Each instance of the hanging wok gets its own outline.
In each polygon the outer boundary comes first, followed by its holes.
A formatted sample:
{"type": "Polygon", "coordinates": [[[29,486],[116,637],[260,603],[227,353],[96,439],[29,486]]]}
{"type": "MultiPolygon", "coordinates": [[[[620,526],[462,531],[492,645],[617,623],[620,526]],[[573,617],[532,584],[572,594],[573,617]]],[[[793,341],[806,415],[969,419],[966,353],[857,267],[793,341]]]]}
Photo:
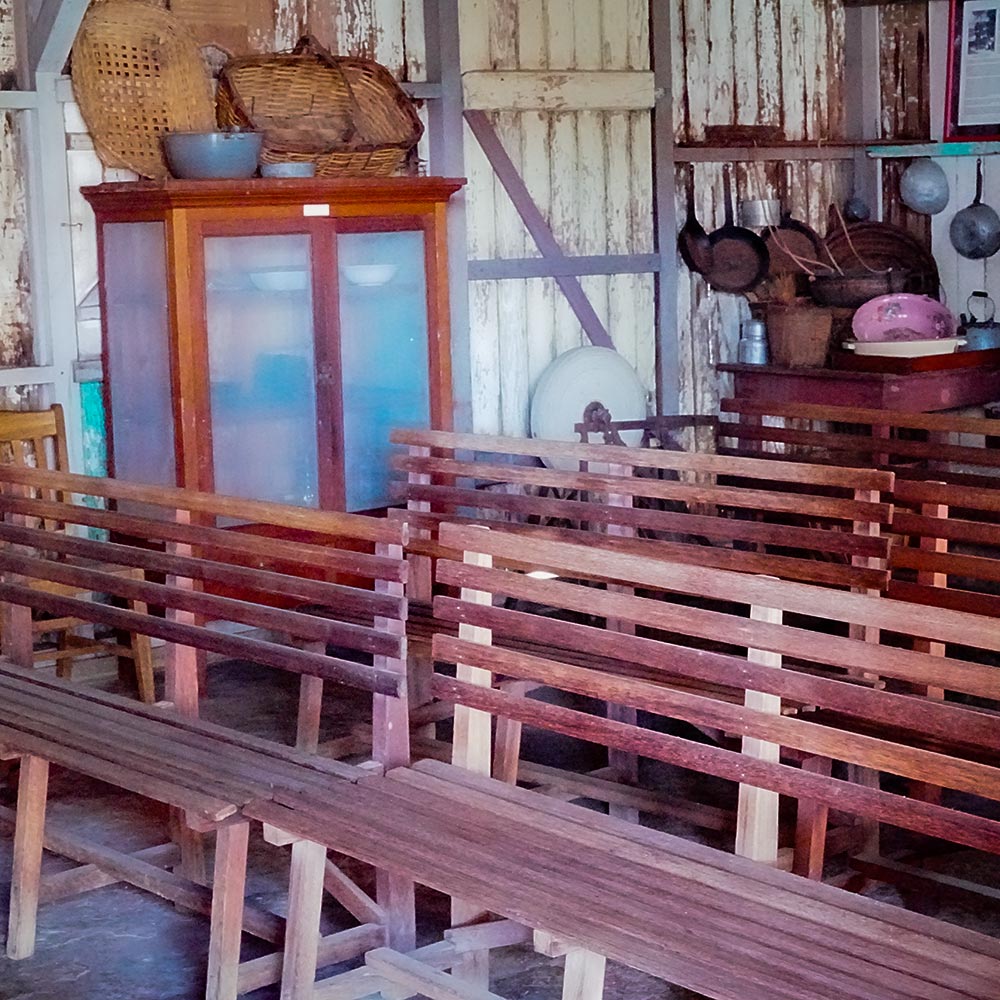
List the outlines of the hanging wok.
{"type": "Polygon", "coordinates": [[[725,164],[723,172],[725,214],[725,224],[710,235],[709,240],[713,255],[712,266],[705,274],[707,282],[719,291],[734,293],[744,293],[754,288],[767,276],[770,260],[767,246],[761,238],[751,230],[735,225],[734,218],[730,168],[725,164]]]}
{"type": "Polygon", "coordinates": [[[685,264],[691,271],[704,274],[711,269],[713,262],[713,252],[708,235],[696,217],[694,198],[694,167],[692,163],[689,168],[686,187],[687,199],[687,217],[678,237],[678,250],[685,264]]]}
{"type": "Polygon", "coordinates": [[[969,259],[982,259],[990,257],[1000,249],[1000,217],[993,208],[982,203],[983,182],[982,159],[977,159],[977,177],[975,198],[971,204],[957,213],[951,221],[949,232],[952,244],[960,255],[969,259]]]}

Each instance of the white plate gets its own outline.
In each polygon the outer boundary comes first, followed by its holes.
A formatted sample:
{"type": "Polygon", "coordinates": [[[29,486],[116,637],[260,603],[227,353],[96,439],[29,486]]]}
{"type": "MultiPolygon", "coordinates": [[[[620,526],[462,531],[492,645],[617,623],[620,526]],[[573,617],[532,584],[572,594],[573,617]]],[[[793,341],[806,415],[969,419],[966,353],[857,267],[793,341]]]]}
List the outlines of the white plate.
{"type": "MultiPolygon", "coordinates": [[[[582,420],[585,408],[592,402],[599,401],[610,411],[613,420],[639,420],[647,417],[647,391],[635,371],[621,355],[611,349],[600,347],[581,347],[569,351],[557,357],[544,371],[538,380],[531,400],[530,427],[532,436],[549,440],[580,441],[573,427],[582,420]]],[[[621,435],[626,444],[638,447],[642,438],[642,431],[626,431],[621,435]]]]}
{"type": "Polygon", "coordinates": [[[910,358],[954,353],[958,348],[966,343],[966,337],[951,337],[949,338],[923,339],[904,341],[856,341],[848,340],[843,343],[845,349],[853,350],[859,355],[905,357],[910,358]]]}

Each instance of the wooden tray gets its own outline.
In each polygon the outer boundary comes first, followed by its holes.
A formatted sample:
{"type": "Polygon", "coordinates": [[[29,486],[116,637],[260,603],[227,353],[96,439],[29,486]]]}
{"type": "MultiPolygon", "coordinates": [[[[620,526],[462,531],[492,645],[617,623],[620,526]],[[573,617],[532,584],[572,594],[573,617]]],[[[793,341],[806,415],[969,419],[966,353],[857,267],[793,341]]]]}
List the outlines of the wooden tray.
{"type": "Polygon", "coordinates": [[[985,366],[1000,366],[1000,349],[992,349],[910,358],[878,356],[859,356],[849,350],[833,350],[831,367],[838,370],[890,374],[909,374],[921,372],[950,370],[961,368],[985,366]]]}

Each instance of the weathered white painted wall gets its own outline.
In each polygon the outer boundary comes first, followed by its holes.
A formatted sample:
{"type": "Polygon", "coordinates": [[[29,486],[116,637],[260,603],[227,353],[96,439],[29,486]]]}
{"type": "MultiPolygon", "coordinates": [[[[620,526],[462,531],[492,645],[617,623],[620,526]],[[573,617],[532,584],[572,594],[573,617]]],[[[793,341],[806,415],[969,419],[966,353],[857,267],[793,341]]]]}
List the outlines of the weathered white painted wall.
{"type": "MultiPolygon", "coordinates": [[[[645,253],[653,249],[650,113],[646,111],[504,111],[489,114],[506,149],[566,254],[645,253]]],[[[467,0],[462,5],[462,70],[645,70],[649,68],[648,0],[467,0]]],[[[530,392],[545,366],[558,354],[588,342],[564,297],[551,279],[474,281],[470,289],[470,309],[474,428],[480,432],[527,433],[530,392]]],[[[586,276],[580,281],[617,347],[652,391],[655,377],[655,328],[652,275],[586,276]]],[[[537,249],[473,136],[467,131],[468,214],[470,258],[495,259],[539,256],[537,249]]]]}
{"type": "MultiPolygon", "coordinates": [[[[674,137],[679,145],[705,143],[705,126],[768,125],[783,129],[785,140],[819,142],[844,138],[842,87],[844,16],[842,4],[828,0],[674,0],[673,89],[678,98],[674,137]]],[[[740,324],[750,314],[745,297],[712,292],[701,277],[680,267],[679,302],[680,411],[701,414],[717,414],[719,397],[729,391],[728,379],[719,379],[714,365],[735,360],[740,324]]],[[[825,233],[828,205],[849,195],[852,169],[849,162],[738,163],[735,170],[736,200],[780,196],[794,216],[825,233]]],[[[699,163],[694,167],[697,216],[708,231],[723,223],[722,163],[699,163]]],[[[685,166],[677,170],[678,216],[686,216],[685,166]]]]}

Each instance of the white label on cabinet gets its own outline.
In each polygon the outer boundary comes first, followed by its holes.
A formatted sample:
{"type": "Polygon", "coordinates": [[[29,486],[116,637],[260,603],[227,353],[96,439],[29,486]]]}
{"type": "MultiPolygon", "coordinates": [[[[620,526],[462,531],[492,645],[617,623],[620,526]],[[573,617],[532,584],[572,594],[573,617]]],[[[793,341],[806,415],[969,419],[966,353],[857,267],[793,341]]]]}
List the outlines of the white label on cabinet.
{"type": "Polygon", "coordinates": [[[302,206],[303,216],[310,217],[329,216],[332,212],[329,204],[306,204],[302,206]]]}

